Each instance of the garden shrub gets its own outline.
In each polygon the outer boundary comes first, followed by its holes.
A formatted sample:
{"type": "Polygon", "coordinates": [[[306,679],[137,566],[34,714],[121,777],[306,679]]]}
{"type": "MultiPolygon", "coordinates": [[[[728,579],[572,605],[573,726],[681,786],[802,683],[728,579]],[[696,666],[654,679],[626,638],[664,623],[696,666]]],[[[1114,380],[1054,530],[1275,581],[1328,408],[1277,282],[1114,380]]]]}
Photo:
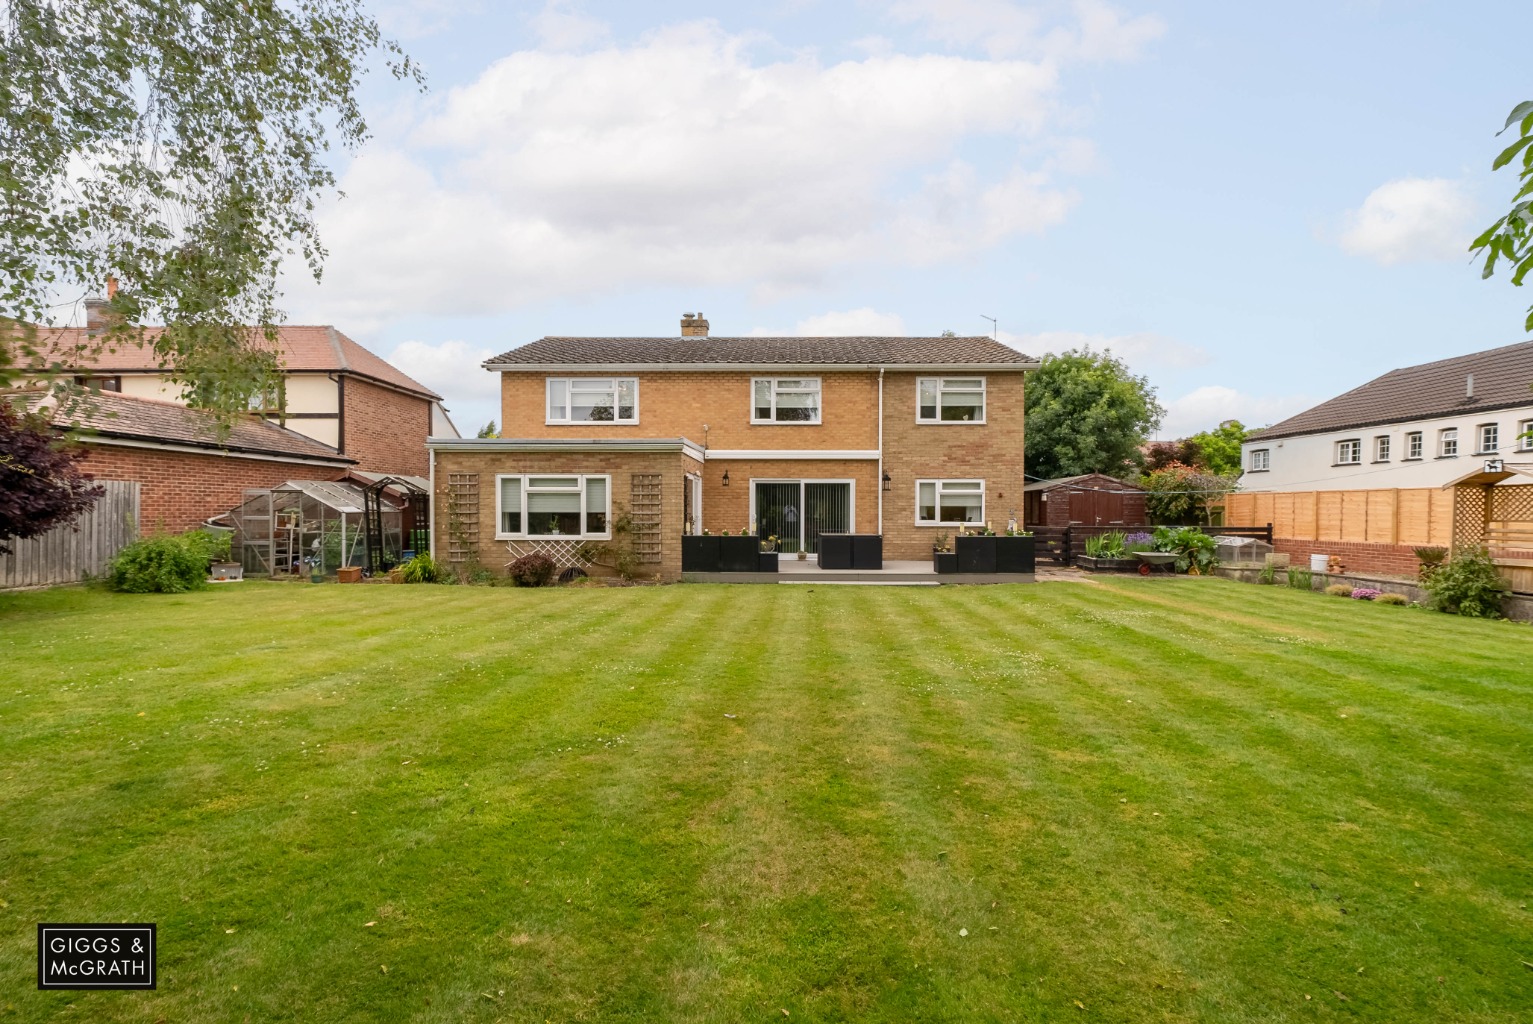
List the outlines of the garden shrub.
{"type": "Polygon", "coordinates": [[[434,560],[429,553],[423,552],[415,555],[399,567],[402,581],[408,584],[425,584],[442,582],[443,577],[447,574],[443,566],[434,560]]]}
{"type": "Polygon", "coordinates": [[[1352,599],[1370,601],[1374,600],[1380,596],[1382,592],[1375,588],[1359,587],[1353,589],[1350,595],[1352,599]]]}
{"type": "Polygon", "coordinates": [[[232,531],[219,530],[194,529],[180,536],[183,540],[203,557],[209,561],[224,562],[232,561],[232,531]]]}
{"type": "Polygon", "coordinates": [[[1400,606],[1404,606],[1410,604],[1409,599],[1403,595],[1396,593],[1383,593],[1374,599],[1374,603],[1383,605],[1400,606]]]}
{"type": "Polygon", "coordinates": [[[1326,586],[1324,593],[1330,596],[1351,598],[1353,590],[1352,585],[1339,583],[1326,586]]]}
{"type": "Polygon", "coordinates": [[[1215,552],[1217,542],[1213,537],[1196,528],[1188,527],[1168,527],[1163,526],[1155,528],[1154,541],[1156,551],[1175,552],[1178,556],[1175,565],[1176,572],[1186,572],[1195,567],[1199,573],[1207,573],[1218,564],[1215,552]]]}
{"type": "Polygon", "coordinates": [[[156,536],[135,541],[119,551],[109,567],[107,580],[112,589],[130,593],[179,593],[201,589],[207,585],[208,558],[205,553],[206,546],[183,537],[169,536],[156,536]]]}
{"type": "Polygon", "coordinates": [[[1287,572],[1287,585],[1292,588],[1307,591],[1313,591],[1313,571],[1290,567],[1287,572]]]}
{"type": "Polygon", "coordinates": [[[1431,595],[1430,606],[1439,611],[1473,617],[1500,618],[1502,598],[1509,589],[1484,547],[1459,553],[1429,575],[1422,583],[1431,595]]]}
{"type": "Polygon", "coordinates": [[[509,568],[509,574],[518,586],[539,587],[547,585],[555,573],[555,564],[549,556],[539,553],[533,553],[521,557],[512,562],[509,568]]]}

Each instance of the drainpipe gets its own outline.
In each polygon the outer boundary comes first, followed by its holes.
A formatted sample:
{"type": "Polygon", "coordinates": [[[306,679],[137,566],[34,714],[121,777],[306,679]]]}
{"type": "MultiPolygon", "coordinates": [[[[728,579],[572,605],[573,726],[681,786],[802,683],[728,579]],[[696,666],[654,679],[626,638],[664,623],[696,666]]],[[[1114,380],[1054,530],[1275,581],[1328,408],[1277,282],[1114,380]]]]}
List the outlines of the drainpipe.
{"type": "Polygon", "coordinates": [[[428,525],[430,541],[428,553],[435,562],[437,549],[437,525],[440,512],[435,485],[436,476],[435,455],[435,449],[428,447],[429,467],[429,517],[428,525]]]}
{"type": "Polygon", "coordinates": [[[883,535],[883,448],[884,414],[883,402],[884,392],[884,378],[885,368],[881,366],[879,370],[878,421],[878,460],[875,483],[878,496],[877,507],[878,511],[877,530],[878,535],[883,535]]]}

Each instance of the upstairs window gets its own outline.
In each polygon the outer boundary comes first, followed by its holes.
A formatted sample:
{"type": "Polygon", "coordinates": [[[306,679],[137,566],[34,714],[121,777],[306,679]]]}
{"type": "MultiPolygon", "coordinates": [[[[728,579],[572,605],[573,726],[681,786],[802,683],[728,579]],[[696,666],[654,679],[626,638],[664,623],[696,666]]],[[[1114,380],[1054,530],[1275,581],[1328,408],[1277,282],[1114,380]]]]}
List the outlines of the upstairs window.
{"type": "Polygon", "coordinates": [[[1357,439],[1351,439],[1338,442],[1336,452],[1336,464],[1341,465],[1359,464],[1361,460],[1361,441],[1357,439]]]}
{"type": "Polygon", "coordinates": [[[1524,420],[1519,425],[1518,451],[1533,451],[1533,420],[1524,420]]]}
{"type": "Polygon", "coordinates": [[[497,476],[497,533],[502,536],[535,537],[605,538],[609,535],[608,529],[610,480],[608,476],[516,476],[497,476]]]}
{"type": "Polygon", "coordinates": [[[578,423],[638,423],[638,383],[636,378],[547,378],[547,424],[578,423]]]}
{"type": "Polygon", "coordinates": [[[1270,470],[1270,449],[1253,450],[1250,454],[1250,471],[1255,472],[1264,472],[1270,470]]]}
{"type": "Polygon", "coordinates": [[[1478,454],[1495,454],[1499,449],[1499,424],[1492,423],[1480,425],[1478,429],[1478,439],[1479,443],[1478,454]]]}
{"type": "Polygon", "coordinates": [[[771,423],[816,424],[821,423],[821,381],[817,378],[759,378],[752,381],[752,407],[751,422],[760,424],[771,423]]]}
{"type": "Polygon", "coordinates": [[[918,380],[918,423],[985,423],[985,378],[922,378],[918,380]]]}
{"type": "Polygon", "coordinates": [[[1423,432],[1415,431],[1405,434],[1406,446],[1406,460],[1421,460],[1424,455],[1424,441],[1423,432]]]}
{"type": "Polygon", "coordinates": [[[1449,428],[1440,431],[1439,438],[1439,457],[1448,458],[1458,456],[1458,432],[1456,428],[1449,428]]]}
{"type": "Polygon", "coordinates": [[[918,525],[982,525],[984,521],[984,480],[919,480],[917,484],[916,521],[918,525]]]}
{"type": "Polygon", "coordinates": [[[1374,440],[1374,461],[1379,462],[1386,462],[1390,461],[1391,453],[1391,437],[1388,435],[1379,435],[1374,440]]]}

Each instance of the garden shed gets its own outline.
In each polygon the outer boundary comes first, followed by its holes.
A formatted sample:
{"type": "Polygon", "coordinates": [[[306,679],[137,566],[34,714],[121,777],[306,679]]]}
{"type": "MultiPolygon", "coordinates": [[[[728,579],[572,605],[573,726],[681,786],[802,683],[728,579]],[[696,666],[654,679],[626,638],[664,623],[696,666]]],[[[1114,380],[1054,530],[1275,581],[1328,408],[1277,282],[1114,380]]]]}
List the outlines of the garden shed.
{"type": "Polygon", "coordinates": [[[1147,522],[1144,487],[1104,474],[1093,473],[1032,482],[1024,486],[1024,526],[1064,527],[1074,525],[1101,526],[1120,526],[1139,525],[1147,522]]]}
{"type": "Polygon", "coordinates": [[[327,576],[343,566],[369,566],[369,518],[381,552],[384,570],[400,561],[404,545],[403,514],[399,505],[382,494],[370,495],[359,484],[342,481],[295,481],[267,489],[246,490],[244,502],[229,514],[233,524],[232,553],[249,575],[309,574],[314,567],[327,576]]]}

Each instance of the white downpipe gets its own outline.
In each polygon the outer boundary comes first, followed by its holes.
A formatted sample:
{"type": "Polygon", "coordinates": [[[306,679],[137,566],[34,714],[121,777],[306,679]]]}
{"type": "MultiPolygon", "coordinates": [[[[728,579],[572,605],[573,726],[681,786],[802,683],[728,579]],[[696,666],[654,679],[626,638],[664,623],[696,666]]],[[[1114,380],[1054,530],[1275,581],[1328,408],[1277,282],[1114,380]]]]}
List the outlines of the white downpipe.
{"type": "Polygon", "coordinates": [[[430,544],[428,553],[434,563],[436,556],[437,526],[440,512],[438,498],[435,486],[435,449],[428,447],[429,459],[430,504],[431,518],[428,524],[429,528],[430,544]]]}
{"type": "Polygon", "coordinates": [[[884,367],[879,368],[878,420],[878,460],[875,483],[878,495],[877,508],[877,531],[878,535],[883,535],[883,474],[884,390],[884,367]]]}

